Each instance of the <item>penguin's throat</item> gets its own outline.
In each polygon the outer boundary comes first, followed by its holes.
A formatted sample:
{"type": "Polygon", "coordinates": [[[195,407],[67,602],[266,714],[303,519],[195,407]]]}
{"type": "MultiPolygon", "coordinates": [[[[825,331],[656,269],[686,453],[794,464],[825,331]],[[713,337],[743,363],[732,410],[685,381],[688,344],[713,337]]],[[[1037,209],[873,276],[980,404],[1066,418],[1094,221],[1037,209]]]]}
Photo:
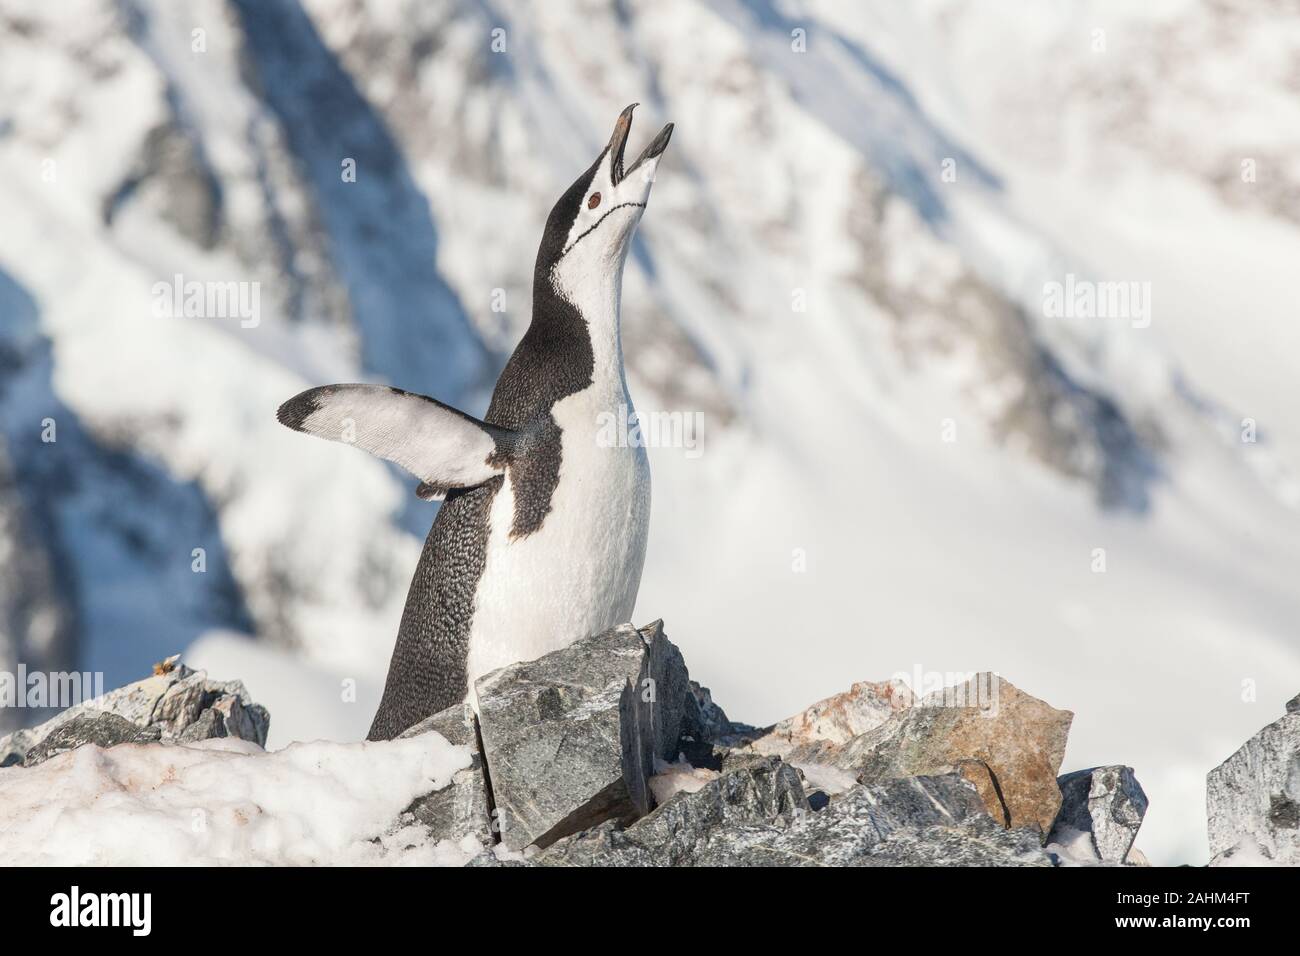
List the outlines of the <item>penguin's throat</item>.
{"type": "Polygon", "coordinates": [[[584,325],[591,344],[594,363],[593,376],[595,381],[614,379],[623,384],[623,356],[621,344],[621,301],[623,262],[619,261],[616,268],[577,270],[554,269],[550,277],[551,285],[556,296],[571,306],[584,325]]]}

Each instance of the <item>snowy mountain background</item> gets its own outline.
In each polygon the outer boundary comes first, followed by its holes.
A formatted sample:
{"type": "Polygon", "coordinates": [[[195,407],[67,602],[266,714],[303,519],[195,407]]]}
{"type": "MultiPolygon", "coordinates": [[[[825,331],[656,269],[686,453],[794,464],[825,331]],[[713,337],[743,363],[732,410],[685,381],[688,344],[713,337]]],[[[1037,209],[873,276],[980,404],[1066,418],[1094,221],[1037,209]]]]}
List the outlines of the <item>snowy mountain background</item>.
{"type": "Polygon", "coordinates": [[[1300,688],[1300,334],[1293,280],[1300,251],[1300,7],[1224,3],[860,4],[672,0],[550,4],[368,0],[10,0],[0,14],[0,661],[36,669],[104,671],[106,687],[128,682],[177,649],[218,678],[241,677],[273,716],[271,741],[362,738],[376,705],[411,572],[435,508],[414,498],[414,480],[358,452],[304,439],[275,422],[276,405],[309,384],[384,380],[483,413],[495,377],[529,319],[532,258],[550,204],[600,150],[621,107],[640,100],[630,150],[670,119],[676,126],[623,286],[625,349],[637,408],[702,416],[699,448],[655,447],[652,541],[635,620],[662,617],[699,678],[737,719],[772,722],[860,680],[905,675],[915,683],[989,668],[1075,716],[1065,768],[1131,763],[1152,801],[1139,844],[1153,863],[1204,862],[1204,777],[1300,688]],[[258,282],[260,320],[155,316],[152,289],[180,274],[187,280],[258,282]],[[1076,280],[1150,283],[1150,320],[1051,317],[1045,285],[1076,280]]]}

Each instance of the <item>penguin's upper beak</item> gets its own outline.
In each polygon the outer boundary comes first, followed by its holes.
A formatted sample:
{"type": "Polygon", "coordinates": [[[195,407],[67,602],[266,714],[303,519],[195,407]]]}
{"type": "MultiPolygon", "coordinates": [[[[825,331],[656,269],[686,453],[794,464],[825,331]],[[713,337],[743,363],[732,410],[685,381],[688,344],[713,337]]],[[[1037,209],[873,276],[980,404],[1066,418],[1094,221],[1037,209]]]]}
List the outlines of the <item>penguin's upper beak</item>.
{"type": "Polygon", "coordinates": [[[631,165],[624,170],[624,152],[631,125],[633,112],[638,104],[634,103],[623,110],[618,119],[609,143],[608,150],[611,157],[611,176],[616,186],[646,161],[657,157],[663,153],[667,146],[673,130],[673,124],[669,122],[644,149],[631,165]]]}

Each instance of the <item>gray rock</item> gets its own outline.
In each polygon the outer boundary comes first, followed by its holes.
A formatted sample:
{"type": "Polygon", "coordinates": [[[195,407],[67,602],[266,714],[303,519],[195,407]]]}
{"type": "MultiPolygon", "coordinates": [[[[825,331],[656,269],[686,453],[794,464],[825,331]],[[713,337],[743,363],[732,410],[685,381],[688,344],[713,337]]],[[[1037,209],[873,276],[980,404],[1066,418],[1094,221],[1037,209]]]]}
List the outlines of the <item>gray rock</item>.
{"type": "Polygon", "coordinates": [[[816,813],[801,814],[788,828],[775,828],[767,837],[754,841],[744,838],[730,842],[741,853],[732,853],[727,841],[713,840],[697,862],[705,865],[812,866],[1051,866],[1051,858],[1041,850],[1039,834],[1032,827],[1007,831],[989,816],[979,795],[971,784],[955,774],[936,777],[914,777],[854,787],[816,813]]]}
{"type": "Polygon", "coordinates": [[[417,798],[405,811],[403,823],[415,821],[426,827],[434,838],[458,841],[468,834],[476,836],[486,849],[492,844],[492,823],[489,798],[473,710],[466,704],[459,704],[427,718],[399,735],[399,739],[417,736],[432,731],[439,733],[452,744],[470,747],[473,756],[471,766],[456,772],[448,786],[417,798]]]}
{"type": "Polygon", "coordinates": [[[510,665],[476,681],[482,739],[502,843],[514,851],[534,843],[543,847],[564,836],[614,818],[628,824],[650,810],[652,800],[648,784],[656,758],[671,759],[679,739],[689,679],[681,654],[664,636],[661,621],[639,630],[627,624],[582,640],[535,661],[510,665]]]}
{"type": "Polygon", "coordinates": [[[20,729],[0,738],[0,768],[20,765],[24,762],[26,754],[39,743],[39,737],[28,729],[20,729]]]}
{"type": "Polygon", "coordinates": [[[1049,843],[1066,843],[1071,839],[1070,831],[1089,835],[1092,848],[1100,862],[1119,864],[1126,862],[1148,806],[1148,800],[1131,767],[1117,765],[1092,768],[1069,773],[1058,778],[1062,796],[1062,804],[1049,838],[1049,843]]]}
{"type": "Polygon", "coordinates": [[[526,858],[507,858],[503,859],[497,855],[493,849],[488,848],[476,855],[463,865],[467,868],[525,868],[532,865],[526,858]]]}
{"type": "Polygon", "coordinates": [[[264,747],[271,717],[264,707],[254,703],[241,681],[216,682],[172,659],[157,665],[152,676],[64,710],[41,725],[0,738],[0,766],[26,765],[28,753],[54,755],[44,742],[67,725],[87,717],[59,740],[74,740],[78,734],[107,734],[106,739],[125,733],[117,722],[109,721],[93,732],[90,728],[105,715],[114,716],[146,733],[150,739],[165,742],[190,742],[217,737],[238,737],[264,747]]]}
{"type": "Polygon", "coordinates": [[[1206,777],[1209,846],[1213,856],[1210,865],[1254,864],[1300,866],[1300,711],[1290,711],[1258,733],[1206,777]]]}
{"type": "Polygon", "coordinates": [[[1289,714],[1300,713],[1300,694],[1298,694],[1285,704],[1285,711],[1289,714]]]}
{"type": "Polygon", "coordinates": [[[720,778],[694,794],[681,793],[648,816],[624,829],[611,820],[592,830],[559,841],[530,862],[540,865],[663,866],[929,866],[1052,865],[1034,829],[1005,830],[989,817],[975,788],[956,775],[906,778],[877,785],[859,785],[817,812],[810,811],[795,771],[777,758],[757,756],[730,762],[720,778]]]}
{"type": "MultiPolygon", "coordinates": [[[[652,867],[660,865],[660,856],[654,847],[648,847],[639,842],[633,834],[623,829],[616,820],[608,820],[593,828],[560,840],[537,856],[526,861],[526,865],[572,867],[582,866],[617,867],[652,867]]],[[[493,866],[491,861],[484,860],[475,864],[493,866]]]]}
{"type": "Polygon", "coordinates": [[[156,707],[151,724],[161,730],[163,740],[189,742],[222,737],[231,737],[253,741],[264,747],[269,727],[269,714],[262,706],[254,704],[242,681],[216,682],[207,680],[204,674],[191,672],[168,690],[156,707]]]}
{"type": "Polygon", "coordinates": [[[42,739],[28,751],[21,762],[24,767],[32,767],[60,754],[88,744],[106,748],[126,743],[149,743],[159,741],[162,732],[156,727],[141,727],[113,713],[102,712],[98,713],[83,713],[64,723],[42,739]]]}
{"type": "Polygon", "coordinates": [[[676,750],[692,767],[713,769],[720,765],[722,756],[733,749],[745,747],[749,742],[763,734],[764,730],[754,726],[730,720],[724,710],[713,701],[710,689],[690,680],[684,703],[681,731],[676,750]]]}
{"type": "Polygon", "coordinates": [[[562,840],[536,858],[538,865],[640,865],[671,866],[694,865],[715,838],[733,843],[740,835],[760,835],[772,829],[788,826],[798,814],[809,810],[798,772],[774,757],[742,756],[727,763],[721,776],[694,793],[680,793],[646,817],[624,829],[613,819],[581,834],[562,840]]]}
{"type": "Polygon", "coordinates": [[[680,739],[686,696],[691,693],[689,675],[680,650],[665,637],[662,620],[658,620],[636,631],[646,648],[636,677],[625,690],[621,703],[620,744],[624,759],[626,785],[638,815],[648,813],[654,806],[647,779],[656,772],[656,761],[673,759],[680,739]]]}
{"type": "Polygon", "coordinates": [[[713,701],[710,690],[694,681],[689,681],[688,690],[684,702],[681,735],[700,742],[712,742],[723,738],[733,732],[733,725],[722,708],[713,701]]]}

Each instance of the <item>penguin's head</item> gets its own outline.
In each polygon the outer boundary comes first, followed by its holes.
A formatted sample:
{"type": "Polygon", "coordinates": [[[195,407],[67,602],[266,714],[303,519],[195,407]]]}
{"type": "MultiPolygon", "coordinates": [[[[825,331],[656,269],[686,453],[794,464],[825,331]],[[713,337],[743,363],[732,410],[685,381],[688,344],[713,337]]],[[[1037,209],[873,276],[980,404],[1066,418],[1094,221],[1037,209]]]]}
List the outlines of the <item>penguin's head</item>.
{"type": "Polygon", "coordinates": [[[654,181],[656,168],[672,134],[674,124],[668,123],[630,165],[625,165],[624,152],[636,103],[620,113],[609,143],[596,160],[563,194],[549,215],[538,254],[536,269],[537,278],[547,277],[564,285],[579,281],[589,272],[621,269],[631,237],[641,217],[654,181]]]}

